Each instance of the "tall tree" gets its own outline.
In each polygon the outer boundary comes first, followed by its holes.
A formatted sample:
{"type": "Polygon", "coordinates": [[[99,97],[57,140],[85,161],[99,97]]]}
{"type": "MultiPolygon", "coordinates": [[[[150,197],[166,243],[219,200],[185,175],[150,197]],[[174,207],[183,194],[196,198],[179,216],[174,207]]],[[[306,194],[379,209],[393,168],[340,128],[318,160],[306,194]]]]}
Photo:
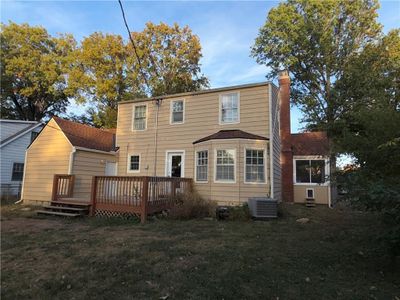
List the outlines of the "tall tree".
{"type": "Polygon", "coordinates": [[[139,84],[132,84],[132,75],[128,78],[126,62],[128,58],[128,53],[122,37],[118,35],[104,34],[97,32],[85,38],[81,44],[71,56],[72,67],[69,73],[68,88],[75,96],[75,101],[79,104],[89,103],[91,107],[86,111],[93,125],[100,127],[115,127],[116,123],[117,109],[117,103],[138,94],[142,94],[139,89],[139,84]]]}
{"type": "Polygon", "coordinates": [[[198,37],[192,33],[191,29],[187,26],[182,28],[177,24],[170,26],[162,22],[158,25],[148,22],[145,29],[141,32],[133,32],[132,37],[136,44],[138,49],[138,54],[145,72],[139,72],[136,58],[133,54],[133,50],[130,43],[128,46],[132,63],[143,84],[145,76],[150,86],[148,92],[150,96],[155,96],[183,92],[195,91],[207,87],[209,83],[207,78],[201,73],[200,60],[202,56],[200,42],[198,37]]]}
{"type": "Polygon", "coordinates": [[[20,25],[11,22],[7,25],[2,23],[0,32],[1,44],[0,64],[1,70],[1,114],[2,118],[26,120],[40,120],[52,115],[65,112],[68,102],[68,94],[66,90],[66,79],[67,57],[75,45],[75,41],[71,35],[53,37],[42,27],[32,27],[27,24],[20,25]]]}
{"type": "Polygon", "coordinates": [[[194,35],[188,27],[181,28],[176,24],[171,27],[162,23],[158,25],[147,23],[144,31],[131,33],[137,48],[137,53],[141,62],[142,70],[140,70],[138,60],[131,44],[118,35],[106,35],[99,33],[95,33],[83,40],[81,45],[73,55],[74,66],[69,75],[69,87],[76,95],[76,102],[81,103],[90,103],[91,107],[87,111],[89,118],[84,118],[84,122],[89,122],[99,127],[116,127],[117,102],[138,97],[144,97],[198,90],[208,85],[208,79],[200,73],[199,61],[201,57],[201,49],[198,37],[194,35]]]}
{"type": "Polygon", "coordinates": [[[293,102],[298,105],[305,115],[304,120],[309,128],[316,128],[331,131],[331,127],[340,116],[345,108],[340,100],[333,91],[336,81],[341,79],[344,74],[344,68],[354,54],[358,52],[381,33],[381,26],[377,21],[377,10],[379,6],[377,0],[328,0],[324,1],[312,0],[287,0],[269,11],[265,25],[261,28],[252,50],[252,54],[260,64],[265,64],[272,69],[270,77],[274,77],[281,68],[288,68],[292,78],[292,88],[293,102]]]}

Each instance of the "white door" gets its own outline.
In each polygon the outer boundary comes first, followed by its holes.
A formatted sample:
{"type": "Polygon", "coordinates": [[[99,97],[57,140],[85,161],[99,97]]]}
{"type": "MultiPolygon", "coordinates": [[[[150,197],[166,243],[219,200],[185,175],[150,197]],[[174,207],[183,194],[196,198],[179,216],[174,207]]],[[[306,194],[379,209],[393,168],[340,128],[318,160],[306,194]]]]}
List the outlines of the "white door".
{"type": "Polygon", "coordinates": [[[117,170],[116,163],[114,162],[106,162],[105,171],[105,176],[116,176],[117,174],[117,170]]]}
{"type": "Polygon", "coordinates": [[[167,152],[166,171],[166,176],[169,177],[184,177],[184,154],[183,150],[178,152],[167,152]]]}

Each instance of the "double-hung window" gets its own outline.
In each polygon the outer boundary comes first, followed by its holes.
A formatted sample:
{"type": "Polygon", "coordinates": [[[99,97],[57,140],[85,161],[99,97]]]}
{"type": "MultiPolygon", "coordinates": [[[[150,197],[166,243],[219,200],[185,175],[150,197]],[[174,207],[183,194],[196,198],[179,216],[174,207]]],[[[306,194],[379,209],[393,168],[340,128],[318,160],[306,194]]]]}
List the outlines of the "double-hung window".
{"type": "Polygon", "coordinates": [[[11,180],[14,181],[22,181],[23,177],[24,165],[24,163],[13,163],[12,176],[11,180]]]}
{"type": "Polygon", "coordinates": [[[297,183],[307,183],[320,184],[325,183],[325,160],[296,159],[296,174],[295,178],[297,183]]]}
{"type": "Polygon", "coordinates": [[[204,151],[200,151],[196,152],[196,181],[201,182],[206,182],[208,179],[208,151],[206,150],[202,150],[204,151]]]}
{"type": "Polygon", "coordinates": [[[216,162],[215,181],[230,182],[235,182],[235,150],[230,149],[232,150],[216,150],[216,162]]]}
{"type": "Polygon", "coordinates": [[[139,172],[140,170],[140,155],[129,155],[128,158],[128,171],[131,172],[139,172]]]}
{"type": "Polygon", "coordinates": [[[139,105],[134,107],[134,120],[133,129],[136,130],[145,130],[146,128],[146,118],[147,106],[145,105],[139,105]]]}
{"type": "Polygon", "coordinates": [[[245,154],[245,182],[250,183],[265,183],[265,167],[264,150],[252,149],[246,149],[245,154]]]}
{"type": "Polygon", "coordinates": [[[220,124],[224,124],[237,123],[239,122],[239,93],[231,93],[227,94],[224,94],[220,95],[220,124]]]}
{"type": "Polygon", "coordinates": [[[171,101],[171,116],[170,118],[171,124],[179,124],[184,123],[184,100],[175,100],[171,101]]]}

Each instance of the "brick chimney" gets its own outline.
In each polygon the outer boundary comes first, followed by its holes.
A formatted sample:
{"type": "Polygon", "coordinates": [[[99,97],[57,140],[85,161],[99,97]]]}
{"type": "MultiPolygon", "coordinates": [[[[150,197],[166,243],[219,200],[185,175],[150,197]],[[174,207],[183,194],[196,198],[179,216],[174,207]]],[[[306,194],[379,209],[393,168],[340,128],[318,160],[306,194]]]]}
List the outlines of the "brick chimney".
{"type": "Polygon", "coordinates": [[[280,109],[280,125],[281,147],[281,166],[282,196],[282,200],[286,202],[293,202],[293,158],[291,138],[290,113],[290,80],[287,69],[279,72],[279,87],[280,109]]]}

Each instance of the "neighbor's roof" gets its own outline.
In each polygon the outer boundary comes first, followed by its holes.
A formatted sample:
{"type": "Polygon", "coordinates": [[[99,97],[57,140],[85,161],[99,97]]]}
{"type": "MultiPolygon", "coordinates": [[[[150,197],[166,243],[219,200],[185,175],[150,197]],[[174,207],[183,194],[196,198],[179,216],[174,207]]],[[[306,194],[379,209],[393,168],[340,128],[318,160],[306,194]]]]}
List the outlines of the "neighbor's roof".
{"type": "MultiPolygon", "coordinates": [[[[12,142],[18,138],[28,133],[38,127],[43,125],[43,123],[42,122],[30,121],[25,122],[25,121],[23,122],[27,124],[30,125],[24,128],[12,135],[0,141],[0,148],[12,142]]],[[[13,119],[12,122],[15,122],[13,119]]]]}
{"type": "Polygon", "coordinates": [[[256,87],[262,86],[266,86],[271,85],[276,86],[271,82],[258,82],[260,83],[256,83],[239,85],[224,87],[209,89],[202,90],[190,92],[180,93],[174,94],[164,95],[148,98],[141,98],[124,101],[118,103],[119,105],[124,104],[130,103],[137,102],[151,101],[160,99],[175,98],[189,96],[204,94],[211,93],[227,91],[241,89],[256,87]]]}
{"type": "Polygon", "coordinates": [[[268,138],[258,135],[253,134],[239,130],[221,130],[218,132],[200,139],[192,143],[195,144],[211,140],[220,139],[242,139],[263,140],[269,140],[268,138]]]}
{"type": "Polygon", "coordinates": [[[115,151],[115,135],[111,132],[86,125],[74,122],[57,117],[52,117],[54,119],[73,146],[109,152],[111,151],[115,151]]]}
{"type": "Polygon", "coordinates": [[[329,140],[327,136],[326,132],[306,132],[304,133],[291,134],[291,138],[293,150],[293,155],[329,155],[329,140]]]}

